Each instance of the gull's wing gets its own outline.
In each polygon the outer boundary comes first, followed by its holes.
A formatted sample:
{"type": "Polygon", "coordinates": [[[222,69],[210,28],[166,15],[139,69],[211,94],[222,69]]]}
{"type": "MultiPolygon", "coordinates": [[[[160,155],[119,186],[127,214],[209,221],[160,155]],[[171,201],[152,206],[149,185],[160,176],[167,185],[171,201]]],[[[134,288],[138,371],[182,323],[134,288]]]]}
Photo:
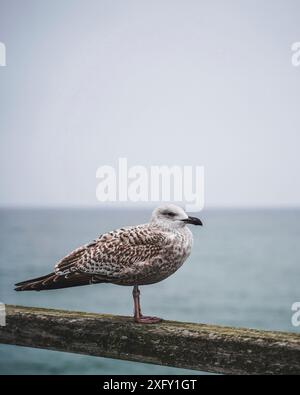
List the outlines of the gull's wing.
{"type": "Polygon", "coordinates": [[[94,241],[77,249],[60,261],[55,267],[55,274],[62,276],[67,276],[73,273],[83,273],[91,275],[96,275],[97,279],[104,281],[113,282],[129,274],[131,268],[136,264],[147,261],[152,258],[160,255],[161,250],[164,248],[166,241],[166,236],[163,232],[148,225],[141,225],[136,227],[124,228],[104,234],[94,241]]]}
{"type": "Polygon", "coordinates": [[[148,263],[161,260],[160,256],[167,244],[168,240],[166,235],[161,231],[146,224],[130,228],[125,228],[102,235],[96,240],[75,250],[56,264],[54,272],[44,276],[24,281],[16,284],[16,291],[35,291],[55,289],[86,285],[95,283],[108,282],[123,284],[133,284],[139,275],[139,278],[147,277],[149,272],[148,263]]]}

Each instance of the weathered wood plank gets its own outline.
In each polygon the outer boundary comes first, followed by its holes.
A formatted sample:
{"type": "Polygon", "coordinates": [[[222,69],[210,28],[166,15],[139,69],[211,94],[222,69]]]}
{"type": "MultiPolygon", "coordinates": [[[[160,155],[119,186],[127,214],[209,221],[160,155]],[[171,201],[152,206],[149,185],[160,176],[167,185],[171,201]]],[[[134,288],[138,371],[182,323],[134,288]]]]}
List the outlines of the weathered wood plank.
{"type": "Polygon", "coordinates": [[[169,321],[164,321],[160,324],[144,325],[134,323],[132,318],[117,316],[36,308],[32,307],[12,306],[6,305],[6,327],[0,327],[0,343],[10,344],[105,357],[213,372],[229,374],[300,374],[300,335],[293,333],[274,332],[169,321]]]}

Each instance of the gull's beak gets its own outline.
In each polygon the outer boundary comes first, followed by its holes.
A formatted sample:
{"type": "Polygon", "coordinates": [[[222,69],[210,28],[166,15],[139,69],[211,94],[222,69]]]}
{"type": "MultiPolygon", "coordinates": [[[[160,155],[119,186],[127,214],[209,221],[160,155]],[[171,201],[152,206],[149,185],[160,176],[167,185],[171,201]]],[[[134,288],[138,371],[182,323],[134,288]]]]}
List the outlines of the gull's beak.
{"type": "Polygon", "coordinates": [[[189,216],[188,218],[181,220],[184,222],[188,224],[198,225],[203,226],[203,224],[200,219],[197,219],[199,218],[189,216]]]}

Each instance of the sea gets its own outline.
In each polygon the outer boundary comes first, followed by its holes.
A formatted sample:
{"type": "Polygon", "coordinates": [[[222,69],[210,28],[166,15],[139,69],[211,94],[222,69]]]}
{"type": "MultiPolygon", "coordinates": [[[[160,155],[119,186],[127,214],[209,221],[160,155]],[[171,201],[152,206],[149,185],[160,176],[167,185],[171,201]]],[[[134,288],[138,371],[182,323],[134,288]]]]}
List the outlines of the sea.
{"type": "MultiPolygon", "coordinates": [[[[198,215],[204,223],[203,227],[190,226],[194,236],[194,246],[190,257],[176,273],[161,283],[141,287],[141,301],[144,314],[158,316],[171,320],[293,332],[300,332],[300,328],[292,325],[292,304],[300,300],[300,209],[206,209],[198,215]]],[[[14,292],[14,283],[51,272],[55,263],[76,247],[91,241],[104,232],[124,226],[147,222],[150,215],[149,209],[65,209],[17,208],[19,209],[0,209],[0,299],[2,303],[121,315],[131,315],[133,310],[131,288],[105,284],[42,292],[14,292]]],[[[200,374],[195,371],[131,362],[0,344],[0,374],[142,374],[146,375],[161,374],[200,374]]]]}

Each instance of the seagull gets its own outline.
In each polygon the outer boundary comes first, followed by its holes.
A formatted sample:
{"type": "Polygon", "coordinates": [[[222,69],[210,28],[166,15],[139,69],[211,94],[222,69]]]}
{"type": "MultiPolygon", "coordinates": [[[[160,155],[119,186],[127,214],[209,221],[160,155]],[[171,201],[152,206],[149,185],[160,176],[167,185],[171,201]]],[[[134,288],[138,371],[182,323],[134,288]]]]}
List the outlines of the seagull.
{"type": "Polygon", "coordinates": [[[15,284],[15,291],[36,291],[49,290],[100,283],[109,283],[126,286],[133,286],[134,316],[134,322],[148,324],[161,322],[159,317],[143,316],[141,311],[139,286],[157,283],[167,278],[179,269],[191,253],[193,241],[192,231],[185,225],[190,224],[203,226],[201,220],[195,217],[188,216],[182,208],[172,204],[167,205],[156,208],[153,212],[149,223],[136,226],[126,227],[103,234],[92,242],[76,249],[56,264],[53,272],[44,276],[25,281],[15,284]]]}

